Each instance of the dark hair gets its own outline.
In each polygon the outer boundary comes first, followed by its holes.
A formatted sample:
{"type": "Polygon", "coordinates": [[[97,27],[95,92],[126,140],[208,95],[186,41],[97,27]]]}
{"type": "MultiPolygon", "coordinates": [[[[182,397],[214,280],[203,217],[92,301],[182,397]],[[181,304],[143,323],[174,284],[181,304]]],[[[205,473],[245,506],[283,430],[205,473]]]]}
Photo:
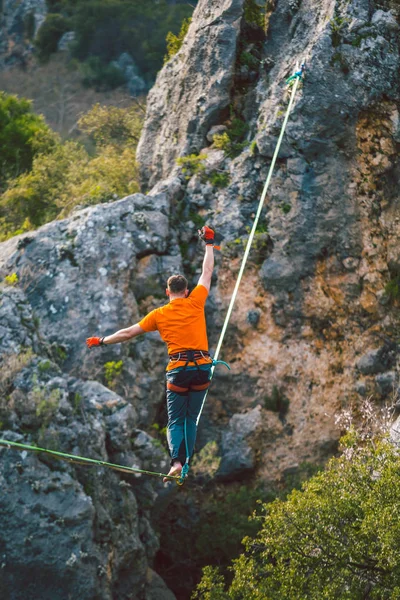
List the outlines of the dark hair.
{"type": "Polygon", "coordinates": [[[167,286],[170,292],[175,293],[180,293],[184,292],[187,288],[188,284],[188,282],[184,276],[180,275],[174,275],[170,277],[169,278],[167,282],[167,286]]]}

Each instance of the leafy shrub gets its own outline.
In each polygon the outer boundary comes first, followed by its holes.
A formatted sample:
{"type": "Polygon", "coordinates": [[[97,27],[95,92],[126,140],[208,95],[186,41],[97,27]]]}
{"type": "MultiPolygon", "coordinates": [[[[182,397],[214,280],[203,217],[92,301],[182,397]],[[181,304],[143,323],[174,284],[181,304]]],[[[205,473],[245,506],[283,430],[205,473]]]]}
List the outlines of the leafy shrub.
{"type": "Polygon", "coordinates": [[[15,96],[0,92],[0,190],[4,187],[7,179],[16,177],[31,168],[34,156],[39,153],[48,151],[53,147],[55,140],[55,135],[46,124],[42,117],[33,113],[31,101],[15,96]]]}
{"type": "Polygon", "coordinates": [[[179,51],[183,43],[185,37],[188,31],[192,18],[185,18],[183,22],[180,30],[177,36],[169,31],[166,37],[167,47],[167,53],[164,58],[164,62],[166,62],[179,51]]]}
{"type": "Polygon", "coordinates": [[[53,145],[48,151],[35,155],[30,172],[9,181],[9,186],[0,199],[0,239],[4,239],[40,225],[59,216],[65,216],[77,205],[88,205],[111,200],[117,197],[122,197],[139,191],[138,178],[135,151],[142,121],[141,110],[137,107],[125,109],[96,106],[78,122],[82,130],[91,136],[96,143],[95,154],[91,157],[81,144],[70,141],[63,143],[54,134],[53,145]]]}
{"type": "Polygon", "coordinates": [[[209,179],[213,186],[219,188],[224,188],[228,186],[230,181],[230,177],[229,173],[226,172],[212,171],[209,177],[209,179]]]}
{"type": "Polygon", "coordinates": [[[186,177],[186,179],[190,179],[193,175],[200,174],[204,174],[206,168],[204,162],[208,156],[205,154],[192,154],[182,157],[178,158],[176,161],[177,164],[182,167],[182,172],[186,177]]]}
{"type": "Polygon", "coordinates": [[[18,283],[19,279],[17,273],[16,274],[15,272],[11,274],[6,276],[5,277],[4,279],[7,284],[11,286],[15,286],[18,283]]]}
{"type": "Polygon", "coordinates": [[[110,361],[104,364],[104,375],[106,383],[109,388],[113,388],[114,387],[119,376],[121,375],[123,366],[123,361],[122,360],[118,361],[110,361]]]}
{"type": "Polygon", "coordinates": [[[238,156],[247,145],[247,142],[242,141],[248,131],[248,126],[246,122],[237,117],[232,117],[227,131],[222,134],[218,134],[214,135],[213,142],[215,148],[223,150],[226,154],[228,156],[232,158],[238,156]]]}
{"type": "Polygon", "coordinates": [[[143,123],[144,109],[141,105],[131,107],[124,109],[113,106],[103,106],[97,103],[93,106],[89,112],[82,116],[78,122],[78,126],[81,131],[89,135],[98,146],[105,146],[110,145],[123,146],[128,144],[132,147],[136,147],[139,140],[143,123]]]}
{"type": "Polygon", "coordinates": [[[52,13],[47,15],[45,20],[38,30],[34,44],[37,50],[39,60],[45,62],[50,58],[51,54],[57,51],[58,43],[64,33],[71,30],[71,22],[61,14],[56,14],[52,13]]]}
{"type": "Polygon", "coordinates": [[[265,12],[257,2],[257,0],[245,0],[244,9],[244,17],[246,22],[252,25],[259,27],[264,28],[265,12]]]}
{"type": "Polygon", "coordinates": [[[400,568],[400,522],[398,516],[398,500],[400,492],[400,480],[398,476],[400,465],[399,451],[386,437],[369,427],[364,435],[351,428],[342,440],[342,456],[331,459],[325,470],[304,483],[302,491],[293,491],[285,501],[279,500],[264,506],[261,528],[256,536],[245,540],[245,552],[234,563],[234,578],[227,590],[223,587],[221,577],[216,570],[208,570],[196,593],[198,599],[213,598],[257,600],[265,599],[310,600],[338,598],[351,600],[397,598],[399,594],[400,568]],[[213,596],[214,584],[219,595],[213,596]]]}
{"type": "Polygon", "coordinates": [[[385,289],[385,294],[392,302],[397,301],[400,297],[400,276],[395,276],[397,277],[394,277],[386,284],[385,289]]]}

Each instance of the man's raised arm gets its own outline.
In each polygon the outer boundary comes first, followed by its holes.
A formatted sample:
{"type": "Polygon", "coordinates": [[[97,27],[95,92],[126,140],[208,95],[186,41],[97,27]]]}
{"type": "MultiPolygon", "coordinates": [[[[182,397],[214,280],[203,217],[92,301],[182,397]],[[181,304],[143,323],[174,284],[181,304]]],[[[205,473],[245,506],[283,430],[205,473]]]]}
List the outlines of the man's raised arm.
{"type": "Polygon", "coordinates": [[[198,285],[204,286],[208,291],[210,290],[211,282],[214,266],[214,232],[210,227],[204,226],[199,232],[199,236],[204,240],[206,245],[202,268],[202,273],[198,282],[198,285]]]}

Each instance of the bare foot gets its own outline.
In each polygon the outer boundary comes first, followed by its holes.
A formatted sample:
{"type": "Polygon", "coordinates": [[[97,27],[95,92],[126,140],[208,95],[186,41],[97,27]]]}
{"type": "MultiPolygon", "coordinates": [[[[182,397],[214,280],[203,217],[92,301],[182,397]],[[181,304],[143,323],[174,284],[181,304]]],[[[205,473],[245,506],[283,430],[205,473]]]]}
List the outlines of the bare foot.
{"type": "MultiPolygon", "coordinates": [[[[168,475],[173,476],[178,476],[180,475],[182,470],[182,466],[181,462],[177,461],[174,461],[174,462],[168,474],[168,475]]],[[[167,482],[172,480],[167,477],[163,477],[163,482],[167,482]]]]}

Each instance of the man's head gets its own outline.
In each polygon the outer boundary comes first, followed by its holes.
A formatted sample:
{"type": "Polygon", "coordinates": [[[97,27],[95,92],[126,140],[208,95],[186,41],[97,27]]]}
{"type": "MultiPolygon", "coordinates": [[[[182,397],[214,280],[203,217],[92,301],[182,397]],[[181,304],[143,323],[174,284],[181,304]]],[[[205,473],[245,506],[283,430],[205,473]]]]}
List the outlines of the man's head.
{"type": "Polygon", "coordinates": [[[167,296],[180,297],[187,297],[189,292],[188,287],[188,283],[185,277],[181,275],[174,275],[168,278],[166,292],[167,296]]]}

